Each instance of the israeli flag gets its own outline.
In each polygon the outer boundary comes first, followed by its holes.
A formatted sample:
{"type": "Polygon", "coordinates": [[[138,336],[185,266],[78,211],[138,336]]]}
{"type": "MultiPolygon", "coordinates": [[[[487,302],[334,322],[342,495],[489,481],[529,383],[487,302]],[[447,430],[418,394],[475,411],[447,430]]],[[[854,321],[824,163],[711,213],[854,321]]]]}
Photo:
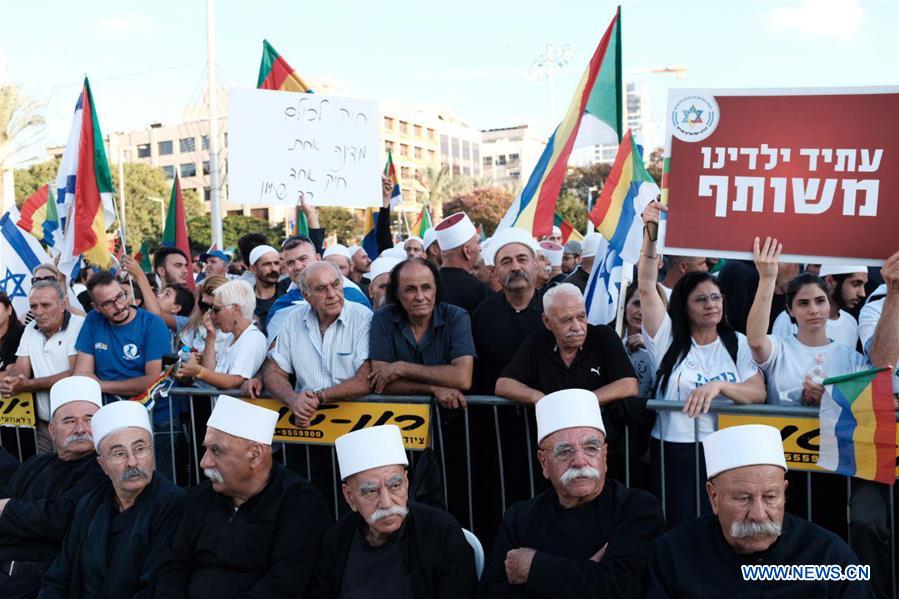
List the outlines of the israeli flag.
{"type": "Polygon", "coordinates": [[[0,247],[0,290],[4,291],[11,301],[20,320],[24,319],[30,308],[28,298],[31,287],[31,276],[34,268],[43,263],[51,262],[51,260],[37,239],[32,235],[16,225],[19,215],[14,207],[0,218],[0,233],[2,240],[0,247]]]}
{"type": "Polygon", "coordinates": [[[618,253],[610,247],[607,241],[602,238],[598,247],[595,260],[584,292],[588,323],[594,325],[607,324],[616,319],[616,309],[623,272],[623,261],[618,253]]]}

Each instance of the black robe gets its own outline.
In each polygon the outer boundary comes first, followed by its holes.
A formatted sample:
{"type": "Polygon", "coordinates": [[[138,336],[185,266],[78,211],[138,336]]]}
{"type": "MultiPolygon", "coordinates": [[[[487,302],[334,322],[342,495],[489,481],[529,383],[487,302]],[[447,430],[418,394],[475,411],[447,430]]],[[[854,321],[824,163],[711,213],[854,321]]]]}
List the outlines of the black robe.
{"type": "MultiPolygon", "coordinates": [[[[402,527],[391,542],[402,543],[403,559],[411,575],[414,597],[421,599],[455,599],[473,596],[477,582],[473,551],[467,542],[457,521],[448,513],[426,505],[409,502],[409,510],[402,527]]],[[[341,583],[354,534],[364,529],[364,522],[358,514],[352,513],[346,515],[328,529],[322,537],[321,550],[310,589],[305,597],[312,599],[324,599],[340,597],[341,583]]]]}
{"type": "MultiPolygon", "coordinates": [[[[62,461],[54,454],[44,454],[33,457],[20,467],[12,480],[3,490],[3,496],[11,498],[0,516],[0,563],[15,561],[44,563],[48,567],[59,551],[76,506],[81,498],[108,480],[97,463],[96,454],[92,452],[85,457],[70,461],[62,461]]],[[[0,597],[26,597],[36,595],[40,585],[40,576],[18,575],[10,577],[0,573],[0,597]]]]}
{"type": "Polygon", "coordinates": [[[184,492],[157,472],[129,510],[119,514],[111,483],[94,491],[79,502],[74,519],[66,535],[62,549],[42,581],[39,599],[53,599],[97,597],[108,599],[153,598],[156,571],[165,555],[183,509],[184,492]],[[108,544],[112,522],[115,516],[127,518],[127,522],[117,533],[117,542],[113,548],[108,544]]]}
{"type": "Polygon", "coordinates": [[[727,544],[716,516],[708,516],[683,524],[660,537],[654,545],[650,561],[647,598],[681,597],[686,598],[713,598],[760,597],[782,599],[818,598],[829,597],[864,598],[875,597],[868,582],[861,582],[743,581],[741,566],[753,564],[789,565],[793,564],[838,565],[858,564],[859,560],[845,543],[834,534],[812,523],[787,513],[784,517],[782,535],[767,551],[741,557],[727,544]]]}
{"type": "Polygon", "coordinates": [[[269,481],[262,491],[236,509],[230,498],[215,492],[208,481],[188,491],[183,515],[176,531],[167,557],[158,571],[156,585],[156,598],[180,597],[203,598],[250,597],[268,598],[302,597],[316,559],[320,533],[331,521],[319,491],[308,482],[279,464],[274,464],[269,481]]]}
{"type": "Polygon", "coordinates": [[[647,563],[651,544],[663,530],[663,519],[659,503],[653,496],[641,490],[627,488],[614,480],[606,479],[603,490],[596,499],[578,508],[564,509],[560,504],[555,490],[549,490],[528,501],[516,503],[506,512],[478,591],[480,597],[538,597],[583,599],[593,597],[642,597],[647,563]],[[517,548],[536,548],[526,584],[509,585],[504,563],[508,551],[517,548]],[[596,562],[589,559],[608,542],[602,561],[596,562]]]}

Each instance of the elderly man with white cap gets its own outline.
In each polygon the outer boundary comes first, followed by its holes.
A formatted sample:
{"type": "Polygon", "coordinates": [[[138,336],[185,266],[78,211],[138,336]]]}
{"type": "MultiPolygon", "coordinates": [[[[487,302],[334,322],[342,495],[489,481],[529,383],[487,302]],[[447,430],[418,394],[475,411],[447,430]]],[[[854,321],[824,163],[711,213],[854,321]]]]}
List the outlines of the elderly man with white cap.
{"type": "Polygon", "coordinates": [[[579,389],[567,389],[546,396],[537,403],[538,457],[543,473],[553,487],[530,500],[517,503],[507,510],[482,579],[480,596],[488,597],[642,597],[647,562],[651,545],[664,526],[658,500],[642,490],[630,489],[606,476],[605,428],[596,398],[591,392],[579,389]]]}
{"type": "Polygon", "coordinates": [[[442,257],[442,263],[440,267],[440,284],[444,302],[464,308],[471,317],[478,304],[490,295],[490,289],[471,274],[480,257],[479,235],[469,217],[465,213],[459,212],[445,218],[434,227],[442,257]]]}
{"type": "Polygon", "coordinates": [[[442,255],[438,241],[436,229],[430,227],[424,234],[422,243],[425,255],[424,258],[439,268],[442,264],[442,255]]]}
{"type": "Polygon", "coordinates": [[[649,569],[648,597],[874,597],[869,584],[863,581],[793,580],[747,580],[745,566],[794,565],[844,566],[860,563],[849,547],[834,534],[804,519],[785,513],[786,465],[780,431],[774,427],[763,425],[744,425],[719,430],[707,436],[703,442],[708,480],[706,488],[714,514],[682,524],[660,537],[653,546],[649,569]]]}
{"type": "Polygon", "coordinates": [[[400,430],[395,424],[359,429],[340,437],[335,442],[344,497],[352,511],[326,530],[322,538],[321,551],[308,597],[318,599],[345,597],[394,597],[431,599],[472,597],[477,583],[473,553],[455,519],[444,511],[409,501],[409,484],[406,468],[408,463],[400,430]]]}
{"type": "Polygon", "coordinates": [[[121,401],[108,404],[95,413],[91,422],[98,462],[111,483],[100,486],[80,501],[60,552],[42,582],[40,595],[42,599],[77,597],[131,598],[154,596],[156,572],[166,554],[183,508],[184,492],[161,475],[154,475],[154,460],[152,428],[146,408],[138,402],[121,401]]]}
{"type": "Polygon", "coordinates": [[[336,243],[327,247],[322,255],[323,260],[331,262],[337,266],[343,276],[349,278],[352,270],[352,262],[349,250],[344,244],[336,243]]]}
{"type": "Polygon", "coordinates": [[[422,238],[415,235],[411,235],[404,241],[403,248],[409,258],[425,258],[425,252],[422,238]]]}
{"type": "MultiPolygon", "coordinates": [[[[819,275],[827,284],[830,310],[825,327],[827,337],[835,342],[855,349],[858,343],[858,322],[852,314],[864,300],[866,295],[865,286],[868,280],[867,266],[861,265],[842,265],[826,264],[821,266],[819,275]]],[[[777,316],[772,326],[771,334],[782,337],[788,337],[798,333],[798,327],[785,309],[777,316]]]]}
{"type": "Polygon", "coordinates": [[[543,241],[539,243],[540,250],[545,257],[548,264],[549,270],[547,274],[548,280],[540,291],[545,291],[561,283],[566,277],[561,268],[564,252],[564,248],[558,243],[550,241],[543,241]]]}
{"type": "Polygon", "coordinates": [[[365,275],[369,279],[368,292],[374,310],[376,310],[387,304],[385,300],[387,288],[390,278],[390,274],[393,268],[402,261],[400,258],[380,257],[373,261],[369,270],[365,275]]]}
{"type": "Polygon", "coordinates": [[[168,555],[157,575],[156,598],[302,597],[317,557],[319,536],[330,519],[321,496],[310,483],[273,461],[271,444],[279,413],[221,394],[209,418],[203,444],[206,450],[199,465],[210,480],[189,490],[182,518],[173,538],[168,555]]]}
{"type": "Polygon", "coordinates": [[[564,282],[573,284],[584,294],[597,253],[602,241],[602,237],[597,233],[591,233],[586,236],[582,243],[582,249],[580,257],[580,262],[577,268],[568,275],[564,282]]]}
{"type": "Polygon", "coordinates": [[[250,251],[248,259],[248,267],[255,278],[254,289],[256,297],[256,305],[254,313],[259,323],[267,323],[269,311],[275,302],[282,294],[278,287],[281,262],[280,252],[275,248],[269,245],[260,245],[255,247],[250,251]]]}
{"type": "Polygon", "coordinates": [[[60,548],[79,499],[104,483],[104,475],[97,462],[91,432],[91,419],[103,403],[99,384],[93,378],[73,376],[54,383],[50,391],[50,415],[49,432],[57,452],[33,457],[20,467],[11,481],[0,492],[0,597],[30,597],[36,595],[43,577],[60,548]]]}

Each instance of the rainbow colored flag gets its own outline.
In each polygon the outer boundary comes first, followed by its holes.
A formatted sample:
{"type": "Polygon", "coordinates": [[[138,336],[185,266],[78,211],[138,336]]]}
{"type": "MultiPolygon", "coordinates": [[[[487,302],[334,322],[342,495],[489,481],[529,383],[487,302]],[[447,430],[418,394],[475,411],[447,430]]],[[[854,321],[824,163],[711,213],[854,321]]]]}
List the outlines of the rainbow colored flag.
{"type": "Polygon", "coordinates": [[[560,228],[562,235],[562,243],[563,245],[570,240],[582,241],[585,236],[575,229],[573,225],[567,221],[559,214],[555,212],[554,219],[554,225],[560,228]]]}
{"type": "Polygon", "coordinates": [[[267,40],[263,40],[263,51],[257,83],[257,89],[277,90],[310,93],[314,93],[303,80],[287,62],[273,47],[267,40]]]}
{"type": "Polygon", "coordinates": [[[820,449],[817,465],[824,469],[846,475],[891,485],[896,481],[897,434],[890,368],[876,368],[842,376],[828,378],[823,381],[826,392],[822,398],[819,415],[820,425],[820,449]]]}
{"type": "Polygon", "coordinates": [[[393,183],[393,187],[390,199],[390,207],[393,208],[402,203],[403,200],[401,192],[400,185],[395,166],[392,157],[392,152],[388,148],[388,155],[383,174],[393,183]]]}
{"type": "Polygon", "coordinates": [[[148,410],[154,409],[155,401],[155,395],[166,388],[173,386],[175,380],[168,378],[173,374],[178,364],[177,362],[164,369],[160,374],[148,387],[145,391],[128,399],[140,403],[148,410]]]}
{"type": "Polygon", "coordinates": [[[520,195],[514,201],[498,226],[499,229],[513,226],[527,230],[535,237],[539,238],[550,234],[553,226],[555,208],[561,186],[565,178],[569,156],[574,148],[600,144],[618,144],[621,138],[622,122],[621,16],[619,7],[615,17],[608,27],[579,83],[565,116],[549,139],[543,152],[520,195]]]}
{"type": "MultiPolygon", "coordinates": [[[[184,252],[190,269],[191,254],[183,201],[179,178],[176,174],[173,184],[162,241],[163,246],[176,247],[184,252]]],[[[194,279],[189,273],[186,284],[189,289],[195,290],[194,279]]]]}
{"type": "MultiPolygon", "coordinates": [[[[410,235],[414,235],[423,238],[426,231],[432,228],[432,221],[426,206],[423,205],[422,209],[414,224],[410,227],[410,235]]],[[[478,232],[482,234],[479,224],[478,232]]]]}
{"type": "Polygon", "coordinates": [[[40,241],[43,241],[46,246],[51,247],[55,245],[55,232],[59,230],[59,220],[57,210],[55,194],[49,184],[45,184],[25,200],[20,211],[20,217],[17,223],[19,227],[29,232],[40,241]]]}
{"type": "Polygon", "coordinates": [[[659,196],[660,189],[645,167],[640,148],[634,141],[632,133],[629,129],[619,147],[613,167],[602,188],[600,195],[588,216],[602,236],[608,241],[611,248],[616,251],[624,262],[635,264],[638,259],[642,241],[642,221],[641,216],[645,207],[659,196]]]}

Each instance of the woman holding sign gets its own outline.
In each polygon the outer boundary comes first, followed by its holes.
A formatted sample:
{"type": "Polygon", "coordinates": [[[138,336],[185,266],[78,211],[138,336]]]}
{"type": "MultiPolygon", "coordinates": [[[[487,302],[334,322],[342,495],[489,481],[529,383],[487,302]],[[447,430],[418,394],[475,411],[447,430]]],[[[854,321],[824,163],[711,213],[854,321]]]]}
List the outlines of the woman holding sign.
{"type": "Polygon", "coordinates": [[[687,273],[674,286],[667,310],[656,289],[658,255],[655,240],[660,212],[668,209],[656,201],[644,209],[643,218],[645,225],[642,251],[638,267],[638,287],[642,312],[642,334],[646,347],[658,368],[655,399],[682,403],[682,410],[660,412],[652,432],[651,448],[656,491],[661,496],[661,481],[665,483],[666,518],[670,527],[697,516],[697,501],[705,514],[710,512],[707,495],[701,487],[705,481],[704,460],[700,446],[698,461],[701,469],[697,480],[695,441],[700,442],[718,427],[716,417],[708,413],[712,400],[718,399],[741,404],[763,403],[765,398],[764,380],[753,361],[746,337],[732,329],[725,316],[724,298],[717,279],[706,272],[687,273]]]}
{"type": "Polygon", "coordinates": [[[747,321],[747,333],[754,360],[765,374],[767,381],[767,402],[776,405],[819,405],[824,389],[821,383],[824,378],[857,372],[868,367],[865,358],[853,348],[831,340],[826,329],[830,313],[829,293],[824,280],[811,273],[804,273],[790,280],[786,292],[786,309],[799,331],[789,336],[767,335],[769,316],[782,245],[776,239],[766,238],[764,243],[755,237],[753,249],[754,260],[759,273],[759,285],[747,321]]]}

